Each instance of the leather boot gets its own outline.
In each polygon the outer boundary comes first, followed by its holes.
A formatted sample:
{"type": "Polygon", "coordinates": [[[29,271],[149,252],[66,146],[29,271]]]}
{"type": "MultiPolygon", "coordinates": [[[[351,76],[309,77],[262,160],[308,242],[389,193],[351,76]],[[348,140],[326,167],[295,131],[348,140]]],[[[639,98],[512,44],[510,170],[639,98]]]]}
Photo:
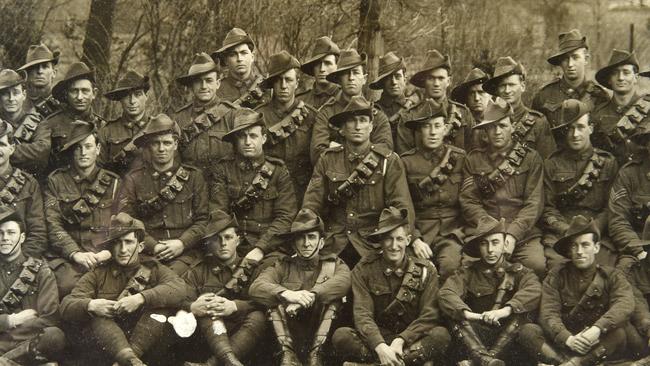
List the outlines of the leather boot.
{"type": "Polygon", "coordinates": [[[492,354],[497,358],[509,343],[516,337],[520,324],[518,319],[514,318],[504,330],[499,335],[497,339],[494,343],[491,350],[488,352],[492,354]]]}
{"type": "Polygon", "coordinates": [[[548,343],[544,342],[541,347],[538,354],[538,360],[542,360],[542,363],[555,365],[565,363],[568,359],[568,357],[559,352],[548,343]]]}
{"type": "Polygon", "coordinates": [[[646,356],[646,357],[640,359],[630,364],[630,366],[650,366],[650,356],[646,356]]]}
{"type": "Polygon", "coordinates": [[[406,365],[413,364],[417,365],[424,364],[433,359],[436,352],[436,345],[434,341],[431,336],[427,336],[414,343],[404,350],[403,355],[403,360],[406,365]]]}
{"type": "MultiPolygon", "coordinates": [[[[226,332],[222,334],[214,335],[210,335],[209,340],[210,347],[214,354],[220,365],[227,366],[244,366],[237,358],[233,352],[231,347],[229,338],[226,332]]],[[[217,362],[213,363],[217,365],[217,362]]]]}
{"type": "Polygon", "coordinates": [[[282,356],[280,366],[302,366],[298,358],[295,353],[292,338],[288,328],[286,313],[283,306],[281,305],[276,308],[269,310],[270,319],[279,344],[281,347],[281,352],[282,356]]]}
{"type": "Polygon", "coordinates": [[[116,363],[120,366],[146,366],[142,360],[138,358],[134,351],[130,348],[126,348],[121,350],[117,353],[115,357],[116,363]]]}
{"type": "Polygon", "coordinates": [[[591,366],[596,365],[604,361],[606,357],[606,349],[603,345],[599,345],[594,348],[584,356],[574,357],[559,366],[591,366]]]}
{"type": "Polygon", "coordinates": [[[481,366],[505,366],[505,363],[489,352],[483,344],[473,328],[467,321],[464,321],[459,324],[453,325],[452,330],[468,349],[473,360],[477,364],[481,366]]]}
{"type": "Polygon", "coordinates": [[[331,328],[332,322],[335,318],[340,305],[338,302],[328,305],[328,306],[323,313],[321,319],[319,326],[314,336],[314,339],[308,357],[308,366],[323,366],[323,358],[322,349],[323,345],[326,341],[331,328]]]}

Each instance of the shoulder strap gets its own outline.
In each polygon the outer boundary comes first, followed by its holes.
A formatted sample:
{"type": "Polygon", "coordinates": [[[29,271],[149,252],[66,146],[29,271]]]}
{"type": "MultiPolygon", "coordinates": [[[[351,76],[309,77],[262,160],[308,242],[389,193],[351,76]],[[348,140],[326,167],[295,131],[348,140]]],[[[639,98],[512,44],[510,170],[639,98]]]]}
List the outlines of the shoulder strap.
{"type": "Polygon", "coordinates": [[[268,129],[270,139],[268,140],[268,144],[275,145],[283,141],[294,133],[303,123],[308,116],[310,111],[308,106],[302,101],[299,102],[294,110],[277,123],[270,127],[268,129]]]}
{"type": "Polygon", "coordinates": [[[595,179],[599,177],[604,164],[604,158],[600,156],[595,152],[594,152],[577,182],[570,187],[565,191],[558,194],[556,198],[556,204],[561,208],[571,207],[583,200],[591,189],[593,188],[595,179]]]}
{"type": "Polygon", "coordinates": [[[23,172],[19,169],[15,167],[14,171],[8,181],[5,185],[0,191],[0,201],[7,205],[12,205],[23,188],[26,182],[26,177],[23,172]]]}
{"type": "Polygon", "coordinates": [[[116,300],[119,300],[125,297],[137,294],[141,292],[146,288],[150,281],[152,272],[151,269],[141,264],[134,276],[129,279],[125,287],[116,300]]]}
{"type": "Polygon", "coordinates": [[[650,110],[650,100],[644,97],[641,97],[627,110],[622,118],[616,123],[616,132],[622,139],[626,139],[633,134],[641,121],[647,117],[650,110]]]}
{"type": "Polygon", "coordinates": [[[233,211],[245,211],[250,210],[259,199],[268,187],[276,167],[273,163],[266,161],[261,167],[257,174],[254,177],[251,183],[239,198],[237,201],[233,202],[231,207],[233,211]]]}
{"type": "Polygon", "coordinates": [[[415,262],[412,258],[408,258],[407,269],[405,273],[401,284],[395,296],[395,297],[382,313],[386,315],[394,314],[397,315],[406,308],[406,305],[416,301],[420,292],[422,291],[424,282],[429,274],[428,273],[426,266],[415,262]]]}
{"type": "Polygon", "coordinates": [[[138,212],[144,216],[148,216],[152,212],[160,211],[170,203],[173,202],[177,195],[183,190],[185,185],[189,178],[189,171],[182,166],[180,166],[174,175],[169,180],[156,196],[148,200],[138,202],[138,212]]]}
{"type": "Polygon", "coordinates": [[[23,299],[29,291],[36,283],[36,277],[44,262],[40,259],[30,257],[22,264],[23,268],[13,283],[0,301],[0,313],[8,313],[19,308],[23,299]]]}
{"type": "Polygon", "coordinates": [[[448,147],[444,157],[438,165],[423,179],[418,183],[418,187],[423,191],[431,194],[436,191],[445,183],[448,178],[450,173],[452,172],[456,162],[454,158],[451,155],[452,149],[448,147]]]}
{"type": "Polygon", "coordinates": [[[383,157],[378,153],[372,150],[364,157],[364,158],[354,169],[350,176],[328,196],[328,201],[333,204],[338,205],[355,196],[361,187],[372,175],[381,162],[383,157]]]}
{"type": "Polygon", "coordinates": [[[44,119],[59,112],[63,110],[62,104],[58,100],[51,96],[50,96],[33,105],[35,109],[44,119]]]}
{"type": "Polygon", "coordinates": [[[515,123],[515,127],[512,135],[514,141],[519,142],[522,144],[525,144],[525,138],[535,124],[535,115],[527,111],[525,117],[515,123]]]}

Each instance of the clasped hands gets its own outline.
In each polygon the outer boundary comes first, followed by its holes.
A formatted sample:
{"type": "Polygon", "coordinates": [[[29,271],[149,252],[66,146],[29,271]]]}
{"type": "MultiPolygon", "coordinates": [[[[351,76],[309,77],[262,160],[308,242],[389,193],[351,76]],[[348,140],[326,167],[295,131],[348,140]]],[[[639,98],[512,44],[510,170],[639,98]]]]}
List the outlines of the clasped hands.
{"type": "Polygon", "coordinates": [[[136,311],[144,304],[145,300],[141,294],[137,294],[133,295],[127,296],[119,300],[97,299],[93,299],[88,304],[88,312],[96,316],[109,318],[113,318],[120,315],[130,314],[136,311]]]}
{"type": "Polygon", "coordinates": [[[509,317],[512,313],[512,309],[510,306],[506,306],[500,309],[487,311],[481,313],[477,313],[465,310],[464,313],[465,318],[468,320],[480,321],[488,325],[495,326],[501,326],[500,320],[509,317]]]}
{"type": "Polygon", "coordinates": [[[203,317],[208,316],[214,320],[227,317],[236,312],[237,310],[237,306],[235,302],[226,298],[217,295],[213,293],[207,293],[200,296],[191,304],[190,309],[193,314],[198,317],[203,317]]]}

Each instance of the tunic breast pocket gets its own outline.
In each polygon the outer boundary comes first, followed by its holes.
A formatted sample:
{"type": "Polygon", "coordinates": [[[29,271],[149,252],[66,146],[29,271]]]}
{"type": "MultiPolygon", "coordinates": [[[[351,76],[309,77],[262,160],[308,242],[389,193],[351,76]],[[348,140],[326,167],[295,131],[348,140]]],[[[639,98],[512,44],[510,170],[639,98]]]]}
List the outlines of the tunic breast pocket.
{"type": "Polygon", "coordinates": [[[367,211],[374,211],[381,210],[385,207],[384,200],[383,181],[383,177],[379,172],[375,171],[370,177],[366,179],[359,193],[359,197],[361,200],[359,205],[362,212],[367,211]]]}
{"type": "Polygon", "coordinates": [[[530,170],[530,166],[521,166],[519,167],[513,167],[514,171],[510,178],[507,180],[506,187],[507,193],[509,197],[515,198],[519,198],[523,199],[524,194],[526,190],[533,188],[534,187],[527,187],[527,181],[530,170]]]}
{"type": "Polygon", "coordinates": [[[62,218],[67,224],[77,224],[81,222],[83,218],[79,213],[79,209],[73,209],[73,208],[79,199],[81,195],[72,193],[60,193],[57,199],[62,218]]]}
{"type": "Polygon", "coordinates": [[[273,218],[273,212],[275,204],[279,196],[278,189],[273,186],[269,187],[262,193],[261,198],[255,206],[255,219],[260,220],[264,222],[270,222],[273,218]]]}
{"type": "Polygon", "coordinates": [[[389,286],[381,281],[373,281],[368,284],[371,295],[375,301],[375,311],[380,312],[387,307],[392,300],[392,292],[389,286]]]}
{"type": "Polygon", "coordinates": [[[53,129],[51,133],[52,150],[56,153],[60,153],[60,149],[63,145],[68,135],[66,130],[60,129],[53,129]]]}
{"type": "Polygon", "coordinates": [[[177,228],[182,228],[190,226],[193,220],[193,204],[194,194],[187,185],[182,191],[178,193],[174,200],[168,205],[171,209],[164,221],[170,221],[168,225],[177,228]]]}
{"type": "Polygon", "coordinates": [[[441,188],[440,193],[440,200],[442,204],[449,205],[453,205],[458,201],[458,197],[462,178],[462,174],[454,172],[455,173],[451,173],[441,188]]]}
{"type": "Polygon", "coordinates": [[[567,190],[572,184],[578,173],[570,171],[557,171],[550,174],[550,178],[553,184],[553,188],[555,189],[556,193],[560,193],[567,190]]]}
{"type": "Polygon", "coordinates": [[[216,125],[208,131],[209,145],[202,148],[204,152],[205,157],[216,157],[220,158],[226,155],[232,151],[231,144],[223,141],[222,139],[224,135],[228,132],[226,128],[220,124],[216,125]]]}
{"type": "Polygon", "coordinates": [[[328,171],[326,172],[327,180],[327,185],[328,191],[330,194],[334,192],[348,177],[348,174],[336,172],[334,171],[328,171]]]}

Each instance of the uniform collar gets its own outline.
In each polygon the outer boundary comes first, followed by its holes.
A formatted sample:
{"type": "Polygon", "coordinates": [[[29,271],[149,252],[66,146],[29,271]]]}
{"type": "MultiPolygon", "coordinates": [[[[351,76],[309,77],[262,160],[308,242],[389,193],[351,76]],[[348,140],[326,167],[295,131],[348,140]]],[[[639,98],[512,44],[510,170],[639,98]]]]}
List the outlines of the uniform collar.
{"type": "Polygon", "coordinates": [[[290,107],[288,108],[290,109],[285,110],[275,98],[272,99],[271,104],[271,108],[274,114],[275,114],[279,117],[282,118],[292,112],[297,106],[300,102],[294,95],[294,101],[290,107]]]}
{"type": "Polygon", "coordinates": [[[314,255],[312,258],[306,259],[303,258],[296,254],[292,257],[293,262],[301,269],[304,270],[316,270],[320,262],[320,258],[318,255],[314,255]]]}
{"type": "Polygon", "coordinates": [[[7,182],[11,177],[14,171],[14,167],[10,165],[9,164],[7,172],[3,173],[5,174],[0,175],[0,180],[4,181],[2,182],[7,182]]]}
{"type": "Polygon", "coordinates": [[[235,259],[232,263],[232,265],[228,265],[213,255],[206,255],[206,259],[210,267],[210,272],[216,275],[224,270],[233,273],[239,265],[241,260],[235,252],[235,259]]]}
{"type": "Polygon", "coordinates": [[[216,93],[212,100],[205,104],[200,104],[195,101],[192,105],[193,112],[196,114],[200,114],[204,112],[206,110],[216,105],[221,101],[216,93]]]}
{"type": "Polygon", "coordinates": [[[157,179],[162,176],[169,177],[171,177],[177,171],[180,166],[180,162],[176,159],[175,158],[172,167],[166,171],[160,172],[155,169],[151,163],[148,164],[149,170],[150,168],[151,176],[155,179],[157,179]]]}
{"type": "Polygon", "coordinates": [[[84,181],[86,181],[90,183],[94,182],[98,173],[100,169],[97,165],[94,168],[89,175],[85,177],[78,173],[76,169],[74,167],[70,167],[70,172],[72,173],[72,177],[74,181],[78,184],[84,181]]]}
{"type": "Polygon", "coordinates": [[[513,112],[513,118],[512,122],[513,124],[521,119],[528,110],[525,106],[521,100],[519,102],[513,105],[512,104],[513,112]]]}
{"type": "Polygon", "coordinates": [[[345,146],[346,157],[349,161],[353,162],[362,160],[369,152],[371,148],[371,146],[369,143],[366,149],[359,153],[353,151],[347,147],[347,142],[345,146]]]}
{"type": "Polygon", "coordinates": [[[406,253],[401,265],[397,267],[393,267],[392,264],[387,261],[382,257],[383,273],[387,277],[391,277],[389,276],[394,275],[399,278],[402,278],[407,271],[410,260],[406,253]]]}
{"type": "Polygon", "coordinates": [[[425,159],[429,161],[436,162],[437,162],[441,161],[443,157],[444,157],[447,150],[447,147],[443,144],[438,148],[434,150],[430,150],[422,148],[419,148],[420,152],[425,159]]]}
{"type": "Polygon", "coordinates": [[[94,123],[95,119],[93,110],[92,106],[86,111],[80,113],[74,109],[70,106],[66,105],[66,110],[67,114],[71,116],[74,119],[79,119],[85,121],[94,123]]]}
{"type": "Polygon", "coordinates": [[[122,117],[122,122],[125,127],[131,129],[137,128],[139,130],[143,128],[147,123],[149,118],[146,111],[138,121],[133,121],[131,120],[123,114],[122,117]]]}
{"type": "Polygon", "coordinates": [[[384,107],[390,107],[394,104],[395,104],[401,107],[404,107],[406,103],[405,104],[406,99],[404,95],[403,94],[396,98],[389,95],[385,92],[386,91],[382,92],[380,97],[377,101],[377,104],[384,107]]]}
{"type": "Polygon", "coordinates": [[[9,262],[0,261],[0,265],[2,266],[2,270],[8,272],[13,273],[20,269],[25,261],[27,260],[27,257],[21,252],[13,261],[9,262]]]}
{"type": "Polygon", "coordinates": [[[583,280],[587,279],[589,280],[593,278],[597,270],[598,266],[595,262],[589,268],[583,269],[579,269],[576,267],[571,263],[570,264],[570,269],[571,267],[573,277],[577,280],[583,280]]]}
{"type": "Polygon", "coordinates": [[[619,114],[623,114],[628,111],[629,107],[635,103],[641,98],[642,94],[640,94],[637,89],[637,91],[635,91],[634,96],[630,99],[629,103],[623,106],[619,106],[616,102],[614,97],[612,96],[610,100],[610,102],[615,109],[619,114]]]}
{"type": "Polygon", "coordinates": [[[140,267],[140,259],[135,263],[127,267],[119,265],[113,260],[111,261],[110,266],[110,271],[113,277],[118,277],[124,275],[130,277],[134,275],[140,267]]]}
{"type": "Polygon", "coordinates": [[[328,82],[326,86],[322,86],[318,83],[314,83],[313,92],[316,96],[325,95],[331,96],[335,95],[338,89],[338,85],[333,83],[328,82]]]}
{"type": "Polygon", "coordinates": [[[559,84],[560,90],[566,95],[572,97],[577,97],[583,94],[589,85],[590,84],[589,79],[588,81],[586,77],[581,84],[574,88],[574,87],[570,86],[564,77],[562,77],[559,84]]]}
{"type": "Polygon", "coordinates": [[[5,120],[8,122],[15,128],[18,126],[25,116],[26,114],[26,109],[23,104],[23,106],[20,113],[16,119],[11,119],[5,111],[1,111],[0,115],[4,121],[5,120]]]}
{"type": "Polygon", "coordinates": [[[513,146],[514,145],[512,141],[507,145],[507,146],[501,149],[495,150],[494,149],[490,147],[488,150],[488,154],[489,158],[493,161],[495,161],[506,158],[508,154],[511,150],[513,146]]]}
{"type": "Polygon", "coordinates": [[[593,156],[594,150],[593,146],[589,146],[588,148],[582,151],[575,151],[567,148],[567,156],[576,161],[584,161],[589,159],[593,156]]]}
{"type": "Polygon", "coordinates": [[[226,78],[230,84],[231,83],[234,87],[239,88],[244,88],[242,87],[248,88],[252,85],[257,78],[258,76],[254,69],[253,69],[249,75],[249,77],[245,79],[242,80],[234,78],[230,72],[226,78]]]}
{"type": "Polygon", "coordinates": [[[254,159],[250,159],[242,157],[242,156],[238,154],[236,159],[238,163],[240,170],[245,171],[255,171],[259,169],[265,162],[265,158],[264,154],[260,157],[254,159]]]}

